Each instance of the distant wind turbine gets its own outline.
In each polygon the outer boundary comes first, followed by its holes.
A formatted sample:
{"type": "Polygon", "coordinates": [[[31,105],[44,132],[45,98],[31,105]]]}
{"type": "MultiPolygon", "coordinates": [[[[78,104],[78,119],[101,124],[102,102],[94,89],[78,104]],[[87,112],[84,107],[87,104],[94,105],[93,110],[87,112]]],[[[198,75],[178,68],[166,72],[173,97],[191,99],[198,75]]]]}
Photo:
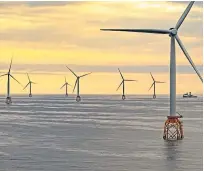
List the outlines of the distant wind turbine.
{"type": "Polygon", "coordinates": [[[27,85],[25,86],[23,90],[26,89],[27,86],[30,85],[30,90],[29,97],[32,97],[32,84],[36,84],[36,83],[31,81],[29,76],[27,72],[27,76],[29,81],[27,85]]]}
{"type": "Polygon", "coordinates": [[[92,73],[92,72],[79,76],[76,75],[71,69],[66,66],[73,74],[74,75],[76,76],[76,79],[73,91],[73,93],[77,84],[77,95],[76,100],[77,102],[81,101],[81,98],[79,93],[80,87],[80,83],[79,82],[81,77],[87,76],[88,75],[92,73]]]}
{"type": "Polygon", "coordinates": [[[138,81],[136,80],[132,80],[124,79],[124,78],[119,68],[118,69],[122,79],[122,81],[116,91],[120,88],[121,85],[123,85],[123,89],[122,100],[125,100],[126,96],[125,98],[125,81],[138,81]]]}
{"type": "Polygon", "coordinates": [[[68,91],[67,87],[68,85],[71,86],[66,80],[66,76],[65,78],[65,82],[60,89],[62,89],[65,85],[66,89],[66,90],[65,94],[66,92],[65,96],[68,96],[68,92],[67,89],[68,91]]]}
{"type": "Polygon", "coordinates": [[[155,100],[156,96],[156,83],[164,83],[166,82],[155,81],[154,77],[152,75],[150,71],[150,74],[153,80],[153,83],[149,89],[149,91],[152,87],[153,85],[154,87],[154,92],[153,97],[155,100]]]}
{"type": "Polygon", "coordinates": [[[11,104],[12,102],[10,95],[10,76],[12,78],[21,85],[21,83],[11,75],[11,70],[12,62],[13,58],[12,57],[11,61],[8,73],[1,75],[0,77],[7,76],[8,80],[7,81],[7,93],[6,102],[7,104],[11,104]]]}
{"type": "Polygon", "coordinates": [[[178,119],[178,117],[176,113],[176,56],[175,51],[176,53],[175,46],[175,42],[176,40],[178,44],[189,62],[201,81],[203,83],[203,79],[192,60],[186,49],[180,39],[178,35],[178,31],[183,22],[190,11],[195,1],[191,1],[179,19],[176,25],[168,30],[166,28],[165,30],[161,29],[100,29],[103,31],[115,31],[143,33],[159,34],[168,35],[170,38],[170,110],[168,118],[165,124],[164,134],[163,138],[168,140],[168,138],[172,138],[183,139],[183,134],[182,125],[178,119]],[[173,128],[167,125],[171,124],[169,123],[173,124],[173,126],[176,130],[176,134],[172,133],[172,135],[168,134],[170,133],[169,128],[173,128]],[[179,124],[179,130],[178,128],[177,124],[178,126],[179,124]]]}

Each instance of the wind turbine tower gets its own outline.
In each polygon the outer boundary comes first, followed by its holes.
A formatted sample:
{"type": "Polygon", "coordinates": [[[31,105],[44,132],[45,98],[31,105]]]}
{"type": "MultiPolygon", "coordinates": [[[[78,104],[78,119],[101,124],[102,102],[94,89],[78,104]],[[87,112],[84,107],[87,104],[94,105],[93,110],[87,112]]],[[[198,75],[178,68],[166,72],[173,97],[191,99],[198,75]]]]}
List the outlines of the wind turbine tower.
{"type": "Polygon", "coordinates": [[[125,100],[126,99],[125,94],[125,81],[138,81],[136,80],[132,80],[124,79],[124,78],[119,68],[118,69],[122,79],[122,81],[116,91],[120,88],[121,85],[123,85],[123,89],[122,100],[125,100]]]}
{"type": "Polygon", "coordinates": [[[150,74],[153,80],[153,82],[150,88],[149,87],[149,91],[152,87],[153,86],[154,86],[154,90],[153,99],[157,98],[156,97],[156,83],[164,83],[166,82],[155,81],[154,77],[152,75],[150,71],[150,74]]]}
{"type": "Polygon", "coordinates": [[[65,96],[68,96],[68,85],[71,86],[67,81],[65,76],[65,82],[60,89],[62,89],[65,85],[66,90],[65,88],[65,96]]]}
{"type": "Polygon", "coordinates": [[[10,76],[12,78],[21,85],[19,81],[12,76],[11,73],[12,59],[11,60],[11,61],[8,73],[1,75],[0,77],[5,76],[7,76],[7,91],[6,104],[11,104],[12,102],[12,100],[10,94],[10,76]]]}
{"type": "Polygon", "coordinates": [[[29,75],[27,74],[28,79],[29,81],[27,85],[25,86],[23,90],[26,89],[26,88],[29,84],[30,88],[29,91],[30,89],[29,96],[30,97],[32,97],[32,84],[36,84],[36,83],[31,81],[29,75]]]}
{"type": "Polygon", "coordinates": [[[170,112],[164,125],[164,129],[163,138],[165,140],[175,140],[175,139],[179,140],[184,138],[183,131],[183,126],[180,120],[178,119],[181,117],[176,115],[176,64],[175,43],[176,40],[180,47],[189,62],[195,71],[202,82],[203,82],[203,79],[196,67],[191,58],[180,39],[178,35],[178,31],[183,22],[190,11],[195,1],[191,1],[188,5],[183,14],[182,14],[175,27],[170,28],[169,30],[165,29],[166,30],[158,29],[102,29],[100,30],[107,31],[114,31],[131,32],[135,32],[144,33],[169,35],[170,39],[170,112]]]}
{"type": "Polygon", "coordinates": [[[77,94],[76,101],[79,102],[81,101],[80,92],[79,94],[80,86],[80,78],[81,78],[90,74],[91,74],[91,72],[80,76],[77,76],[71,69],[67,67],[73,74],[74,75],[76,76],[76,79],[73,91],[73,93],[77,84],[77,94]]]}

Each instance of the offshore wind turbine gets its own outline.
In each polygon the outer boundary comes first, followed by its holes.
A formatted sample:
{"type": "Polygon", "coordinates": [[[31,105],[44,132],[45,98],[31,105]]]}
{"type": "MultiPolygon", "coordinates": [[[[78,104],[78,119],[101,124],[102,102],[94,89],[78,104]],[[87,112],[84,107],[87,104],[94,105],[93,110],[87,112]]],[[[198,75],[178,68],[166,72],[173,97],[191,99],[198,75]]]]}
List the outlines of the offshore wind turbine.
{"type": "Polygon", "coordinates": [[[71,86],[67,81],[65,76],[65,82],[60,89],[62,89],[65,85],[66,90],[65,88],[66,92],[65,90],[65,96],[68,96],[68,90],[67,92],[68,88],[67,87],[68,85],[71,86]]]}
{"type": "Polygon", "coordinates": [[[125,81],[136,81],[138,80],[134,80],[124,79],[124,78],[119,68],[118,69],[118,70],[121,76],[122,80],[122,81],[116,91],[120,88],[121,85],[123,85],[123,89],[122,100],[125,100],[126,96],[125,98],[125,81]]]}
{"type": "Polygon", "coordinates": [[[23,90],[27,88],[26,87],[29,85],[30,87],[29,92],[30,90],[29,94],[29,97],[32,97],[32,84],[36,84],[36,83],[31,81],[29,76],[27,72],[28,81],[29,81],[27,85],[25,86],[23,90]]]}
{"type": "Polygon", "coordinates": [[[168,30],[166,28],[165,30],[161,29],[100,29],[103,31],[115,31],[143,33],[157,34],[168,35],[170,38],[170,112],[165,123],[163,139],[167,140],[170,139],[183,139],[183,132],[182,125],[179,119],[179,116],[176,116],[176,63],[175,42],[176,40],[178,44],[189,62],[195,71],[202,82],[203,82],[203,79],[192,60],[186,49],[180,39],[178,35],[178,31],[183,22],[190,11],[195,1],[191,1],[179,19],[176,25],[168,30]],[[173,133],[172,130],[170,131],[171,128],[175,128],[174,129],[173,133]]]}
{"type": "Polygon", "coordinates": [[[153,99],[157,98],[156,97],[156,83],[164,83],[166,82],[156,81],[155,80],[152,74],[151,75],[151,71],[150,74],[153,80],[153,82],[150,88],[149,87],[149,91],[154,85],[154,90],[153,99]]]}
{"type": "Polygon", "coordinates": [[[0,77],[7,76],[7,93],[6,102],[7,104],[11,104],[12,102],[10,94],[10,77],[20,84],[21,86],[20,82],[11,75],[11,69],[13,57],[11,60],[10,66],[8,71],[9,72],[0,76],[0,77]]]}
{"type": "Polygon", "coordinates": [[[77,102],[81,101],[81,98],[79,92],[80,88],[80,84],[79,81],[80,83],[80,78],[81,78],[88,75],[92,73],[92,72],[79,76],[77,76],[71,69],[66,66],[73,74],[75,76],[76,76],[76,79],[73,91],[73,93],[77,84],[77,95],[76,100],[77,102]]]}

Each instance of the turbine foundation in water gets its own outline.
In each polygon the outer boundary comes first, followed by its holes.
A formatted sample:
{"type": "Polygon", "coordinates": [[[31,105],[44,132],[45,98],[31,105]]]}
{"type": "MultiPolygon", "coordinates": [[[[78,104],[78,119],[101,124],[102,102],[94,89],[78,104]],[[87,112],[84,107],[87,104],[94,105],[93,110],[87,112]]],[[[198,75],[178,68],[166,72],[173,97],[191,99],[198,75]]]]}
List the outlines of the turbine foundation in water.
{"type": "Polygon", "coordinates": [[[12,102],[11,97],[7,97],[6,100],[6,104],[11,104],[12,102]]]}
{"type": "Polygon", "coordinates": [[[81,97],[79,96],[77,96],[76,99],[77,102],[80,102],[81,101],[81,97]]]}
{"type": "Polygon", "coordinates": [[[163,138],[165,140],[182,140],[184,138],[183,129],[183,125],[182,121],[181,121],[178,119],[182,117],[180,116],[167,116],[167,119],[164,125],[164,129],[163,138]]]}

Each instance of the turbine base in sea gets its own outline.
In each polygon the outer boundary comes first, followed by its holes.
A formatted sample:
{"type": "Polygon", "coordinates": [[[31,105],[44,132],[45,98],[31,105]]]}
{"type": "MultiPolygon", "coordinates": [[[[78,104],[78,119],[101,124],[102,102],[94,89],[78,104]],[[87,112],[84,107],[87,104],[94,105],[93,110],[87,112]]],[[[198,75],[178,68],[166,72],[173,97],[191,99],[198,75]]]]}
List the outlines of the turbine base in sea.
{"type": "Polygon", "coordinates": [[[12,102],[11,97],[7,97],[6,100],[6,104],[11,104],[12,102]]]}
{"type": "Polygon", "coordinates": [[[163,139],[166,140],[182,140],[184,138],[183,129],[183,125],[182,121],[181,121],[178,119],[182,117],[180,116],[175,116],[177,117],[173,116],[173,117],[171,116],[166,117],[168,118],[165,123],[164,128],[163,139]]]}
{"type": "Polygon", "coordinates": [[[103,31],[116,31],[141,33],[154,34],[158,34],[169,35],[170,39],[170,111],[164,126],[164,133],[163,138],[166,140],[174,139],[175,136],[179,138],[176,139],[183,139],[183,132],[181,135],[182,129],[181,130],[182,126],[181,121],[179,121],[180,116],[176,115],[176,64],[176,51],[175,42],[177,41],[178,44],[189,62],[195,71],[202,82],[203,82],[203,79],[201,75],[197,69],[190,56],[184,46],[178,35],[178,31],[183,22],[190,11],[195,1],[191,1],[179,19],[175,27],[168,29],[170,30],[152,29],[100,29],[103,31]],[[176,127],[176,131],[174,131],[175,129],[176,127]]]}
{"type": "Polygon", "coordinates": [[[79,95],[76,97],[76,101],[79,102],[81,101],[81,97],[79,95]]]}

